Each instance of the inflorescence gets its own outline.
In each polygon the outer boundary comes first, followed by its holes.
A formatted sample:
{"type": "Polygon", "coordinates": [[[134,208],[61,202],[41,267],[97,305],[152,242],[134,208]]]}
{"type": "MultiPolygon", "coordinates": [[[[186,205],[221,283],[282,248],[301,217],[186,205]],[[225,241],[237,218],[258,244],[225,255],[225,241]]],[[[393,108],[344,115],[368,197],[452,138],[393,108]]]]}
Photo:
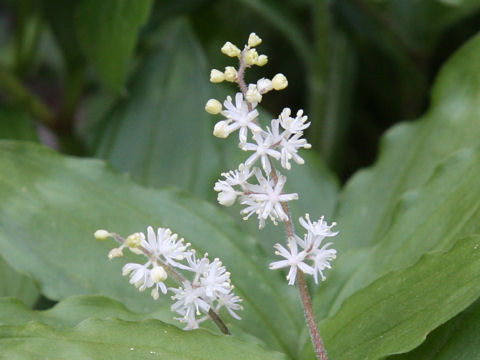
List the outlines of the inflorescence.
{"type": "Polygon", "coordinates": [[[276,119],[271,120],[269,126],[263,128],[258,119],[259,115],[257,107],[264,95],[272,90],[282,90],[288,86],[287,78],[282,74],[276,74],[272,79],[262,78],[255,83],[246,84],[244,78],[245,70],[252,66],[264,66],[268,61],[267,55],[259,55],[255,47],[263,42],[255,33],[251,33],[243,51],[229,41],[220,50],[227,56],[239,59],[238,69],[228,65],[224,72],[212,68],[209,81],[216,83],[227,81],[236,83],[241,91],[236,93],[234,103],[229,95],[223,103],[215,99],[208,100],[204,109],[211,114],[221,114],[224,118],[216,123],[213,133],[216,137],[225,138],[235,131],[239,131],[239,148],[252,153],[237,169],[222,173],[223,178],[217,181],[214,188],[218,193],[218,201],[221,205],[230,206],[237,201],[245,207],[240,211],[245,221],[254,214],[258,219],[260,228],[264,227],[268,218],[276,225],[280,222],[288,222],[292,230],[287,239],[287,249],[279,243],[275,244],[276,254],[286,259],[270,263],[270,269],[290,268],[287,277],[289,285],[294,285],[298,269],[314,277],[315,282],[318,283],[318,275],[325,281],[324,270],[330,268],[330,261],[336,258],[336,250],[328,248],[332,243],[323,244],[324,237],[334,237],[338,233],[332,231],[333,223],[329,225],[321,218],[317,221],[311,221],[308,214],[298,220],[307,232],[302,238],[293,233],[293,226],[288,207],[289,201],[298,199],[298,193],[284,193],[286,178],[275,169],[275,159],[284,170],[291,170],[291,161],[301,165],[305,162],[298,152],[301,149],[308,149],[312,147],[303,136],[304,131],[310,124],[302,109],[292,116],[290,108],[285,108],[276,119]]]}
{"type": "Polygon", "coordinates": [[[177,320],[186,324],[185,329],[197,329],[200,323],[206,320],[213,315],[217,318],[218,311],[224,306],[233,318],[240,319],[236,311],[241,310],[241,300],[238,296],[234,295],[229,273],[218,258],[210,261],[207,254],[200,258],[196,256],[195,250],[190,249],[190,243],[185,243],[183,239],[178,239],[178,235],[165,228],[158,228],[156,233],[152,227],[148,227],[146,236],[143,232],[134,233],[125,239],[117,234],[104,230],[97,230],[94,235],[97,239],[102,240],[112,237],[121,245],[111,250],[108,255],[109,259],[123,256],[123,251],[126,247],[133,253],[146,257],[146,263],[128,263],[123,266],[122,275],[130,277],[130,281],[140,292],[151,288],[151,295],[156,301],[161,293],[165,294],[169,291],[173,293],[172,300],[176,301],[170,309],[180,315],[177,320]],[[180,287],[168,287],[165,283],[170,275],[180,287]],[[189,280],[182,273],[191,272],[193,279],[189,280]]]}

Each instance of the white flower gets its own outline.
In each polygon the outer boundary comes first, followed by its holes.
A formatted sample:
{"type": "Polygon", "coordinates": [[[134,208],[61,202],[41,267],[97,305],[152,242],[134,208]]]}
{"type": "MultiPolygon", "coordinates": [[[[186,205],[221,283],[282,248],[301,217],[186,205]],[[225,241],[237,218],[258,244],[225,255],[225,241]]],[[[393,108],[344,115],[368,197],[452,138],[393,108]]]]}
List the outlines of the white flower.
{"type": "Polygon", "coordinates": [[[314,269],[310,266],[304,262],[307,255],[305,251],[298,252],[298,248],[296,240],[293,238],[288,238],[288,250],[278,243],[274,247],[278,250],[274,253],[285,258],[285,260],[276,261],[271,263],[269,267],[273,270],[282,268],[290,266],[290,269],[286,277],[289,285],[294,285],[297,273],[298,268],[305,273],[313,275],[314,269]]]}
{"type": "Polygon", "coordinates": [[[313,262],[314,272],[313,274],[315,283],[318,283],[318,278],[317,273],[320,274],[323,282],[326,278],[323,273],[323,270],[331,268],[330,262],[336,258],[336,253],[337,253],[335,249],[326,249],[333,243],[326,243],[323,247],[319,249],[315,249],[312,253],[314,255],[309,255],[309,257],[313,257],[313,262]]]}
{"type": "Polygon", "coordinates": [[[259,169],[255,167],[254,172],[259,184],[255,185],[248,184],[247,186],[248,192],[241,196],[241,204],[248,206],[241,211],[241,214],[247,214],[244,218],[245,221],[254,213],[258,214],[259,223],[259,227],[262,228],[265,226],[265,219],[270,218],[276,225],[276,220],[283,221],[288,220],[288,216],[282,207],[282,203],[298,199],[298,194],[294,193],[290,194],[283,194],[282,192],[286,179],[283,175],[279,175],[276,185],[273,179],[264,177],[259,169]]]}
{"type": "Polygon", "coordinates": [[[219,192],[217,199],[220,204],[226,206],[231,206],[235,201],[237,197],[242,194],[246,184],[247,180],[251,177],[252,173],[249,168],[244,165],[245,164],[240,164],[237,170],[230,171],[222,174],[225,178],[225,180],[219,180],[215,183],[214,190],[219,192]],[[239,186],[243,190],[239,191],[234,188],[234,186],[239,186]]]}
{"type": "Polygon", "coordinates": [[[203,299],[204,293],[203,288],[196,288],[192,287],[191,282],[185,281],[180,288],[168,288],[176,295],[172,296],[172,300],[177,300],[171,307],[171,310],[176,312],[182,316],[182,318],[178,318],[178,320],[187,324],[186,329],[196,329],[199,325],[199,319],[196,317],[201,315],[202,311],[207,314],[211,306],[203,299]]]}
{"type": "Polygon", "coordinates": [[[296,163],[301,165],[304,164],[304,160],[298,154],[298,149],[303,148],[308,149],[312,146],[304,139],[299,139],[303,135],[302,132],[298,132],[291,137],[287,139],[282,139],[280,144],[281,150],[281,166],[289,171],[291,167],[290,162],[293,159],[296,163]]]}
{"type": "Polygon", "coordinates": [[[230,283],[230,274],[222,264],[217,257],[213,262],[209,264],[208,270],[204,274],[204,276],[200,279],[200,283],[204,288],[206,296],[212,300],[212,301],[216,299],[218,294],[226,295],[231,291],[232,287],[230,283]]]}
{"type": "Polygon", "coordinates": [[[294,134],[304,130],[310,126],[310,122],[306,123],[308,117],[303,115],[303,110],[298,111],[295,118],[290,117],[292,111],[288,108],[284,108],[280,115],[278,119],[282,127],[290,134],[294,134]]]}
{"type": "Polygon", "coordinates": [[[281,158],[281,153],[276,150],[272,149],[274,139],[269,133],[265,133],[265,138],[261,133],[253,134],[253,138],[257,144],[250,143],[246,143],[240,144],[242,150],[247,151],[254,151],[255,153],[250,156],[245,162],[246,167],[250,167],[260,158],[262,166],[266,173],[269,174],[271,170],[271,166],[269,156],[274,158],[278,160],[281,158]]]}
{"type": "Polygon", "coordinates": [[[187,250],[190,244],[184,244],[182,239],[177,241],[178,235],[171,232],[171,229],[162,228],[158,228],[156,235],[152,227],[150,225],[147,229],[147,241],[143,240],[141,245],[153,255],[151,256],[158,257],[162,256],[167,263],[179,268],[185,268],[185,265],[179,263],[175,260],[182,260],[190,254],[190,250],[187,250]]]}
{"type": "Polygon", "coordinates": [[[231,316],[238,320],[241,320],[241,317],[234,311],[243,310],[243,307],[238,303],[242,301],[243,300],[239,297],[234,295],[235,294],[228,293],[230,294],[221,294],[219,295],[217,300],[218,302],[215,311],[218,312],[221,308],[223,305],[227,310],[231,316]]]}
{"type": "Polygon", "coordinates": [[[231,97],[229,95],[224,103],[225,110],[220,113],[228,119],[228,124],[223,127],[223,131],[228,134],[239,129],[239,138],[241,143],[246,142],[248,130],[249,128],[253,133],[260,132],[261,128],[255,123],[255,120],[258,116],[258,111],[255,109],[250,111],[248,107],[248,103],[244,101],[242,93],[237,93],[235,99],[235,106],[233,105],[231,97]]]}
{"type": "Polygon", "coordinates": [[[314,235],[319,235],[325,237],[331,237],[336,236],[339,232],[333,232],[332,229],[337,224],[334,222],[330,225],[325,221],[323,216],[317,221],[312,222],[308,213],[305,215],[305,219],[302,217],[299,218],[299,222],[305,229],[308,233],[312,233],[314,235]]]}
{"type": "Polygon", "coordinates": [[[143,291],[148,288],[152,287],[154,283],[150,275],[151,270],[149,269],[150,261],[145,264],[129,263],[123,266],[122,271],[122,275],[125,276],[130,275],[130,284],[132,284],[140,290],[138,291],[143,291]]]}

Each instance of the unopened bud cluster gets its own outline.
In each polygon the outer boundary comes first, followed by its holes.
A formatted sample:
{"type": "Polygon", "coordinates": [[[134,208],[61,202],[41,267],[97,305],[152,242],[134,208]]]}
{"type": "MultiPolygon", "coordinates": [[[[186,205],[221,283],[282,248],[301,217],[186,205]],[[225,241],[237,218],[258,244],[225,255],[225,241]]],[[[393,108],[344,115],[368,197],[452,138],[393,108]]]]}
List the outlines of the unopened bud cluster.
{"type": "Polygon", "coordinates": [[[122,275],[130,277],[130,281],[140,292],[151,288],[151,295],[155,300],[159,298],[160,292],[166,295],[168,291],[173,293],[172,299],[176,302],[170,308],[181,316],[175,319],[186,324],[186,329],[193,329],[198,328],[199,324],[209,318],[208,314],[211,310],[218,312],[223,306],[236,320],[241,318],[234,312],[242,309],[240,297],[234,295],[229,273],[218,258],[210,261],[206,254],[201,258],[197,258],[194,250],[190,248],[190,243],[184,243],[184,239],[179,239],[177,234],[172,233],[170,229],[158,228],[156,233],[152,227],[148,227],[146,236],[141,232],[132,234],[125,239],[116,234],[103,230],[97,230],[94,235],[99,240],[104,240],[111,237],[119,242],[120,246],[111,250],[108,255],[109,259],[123,257],[123,249],[128,249],[135,254],[142,255],[148,260],[143,263],[128,263],[123,266],[122,275]],[[174,280],[181,286],[177,287],[168,287],[165,283],[169,277],[174,280]],[[192,273],[193,280],[188,280],[182,272],[192,273]]]}
{"type": "MultiPolygon", "coordinates": [[[[289,108],[285,108],[276,119],[272,119],[267,127],[262,127],[258,120],[259,113],[256,107],[261,102],[264,95],[272,90],[282,90],[288,86],[287,78],[282,74],[275,75],[272,79],[262,78],[255,83],[245,84],[244,73],[247,68],[254,65],[261,66],[265,65],[268,59],[265,55],[258,55],[256,48],[262,41],[255,33],[251,33],[247,43],[242,50],[230,42],[225,43],[221,50],[225,55],[238,58],[239,62],[238,69],[227,67],[224,73],[213,68],[209,79],[216,84],[225,80],[237,83],[241,91],[236,93],[234,103],[229,95],[223,103],[215,99],[208,100],[205,109],[209,114],[221,114],[224,118],[216,123],[213,133],[216,137],[226,138],[235,131],[239,130],[239,148],[250,153],[249,157],[234,170],[223,173],[223,178],[217,181],[214,188],[218,193],[218,203],[229,207],[238,201],[244,208],[240,211],[246,221],[252,214],[258,218],[260,228],[264,227],[268,218],[276,225],[280,222],[292,223],[287,202],[298,199],[298,193],[284,193],[286,178],[276,170],[276,161],[284,170],[290,170],[292,161],[298,164],[305,164],[298,152],[301,148],[308,149],[312,146],[303,137],[304,130],[309,127],[308,117],[300,109],[294,116],[289,108]]],[[[275,244],[276,254],[286,259],[271,263],[270,268],[277,269],[290,266],[290,270],[287,276],[290,285],[294,285],[297,268],[313,277],[317,283],[319,273],[321,278],[325,279],[323,271],[330,267],[330,261],[335,259],[336,251],[328,248],[332,243],[322,244],[323,239],[338,234],[330,230],[335,224],[328,226],[323,218],[313,223],[307,215],[299,220],[308,232],[302,238],[294,234],[287,239],[287,249],[279,244],[275,244]]]]}

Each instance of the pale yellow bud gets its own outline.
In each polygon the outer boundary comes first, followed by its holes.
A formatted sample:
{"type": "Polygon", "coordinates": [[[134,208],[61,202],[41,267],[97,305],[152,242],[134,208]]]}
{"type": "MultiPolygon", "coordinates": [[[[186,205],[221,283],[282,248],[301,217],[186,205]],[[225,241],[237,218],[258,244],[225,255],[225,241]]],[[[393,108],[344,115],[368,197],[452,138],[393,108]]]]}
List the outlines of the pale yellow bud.
{"type": "Polygon", "coordinates": [[[251,49],[247,51],[244,56],[244,60],[247,65],[254,65],[257,63],[258,57],[259,57],[257,52],[256,49],[251,49]]]}
{"type": "Polygon", "coordinates": [[[136,248],[141,245],[142,239],[145,237],[140,233],[136,233],[129,235],[126,240],[126,245],[130,248],[136,248]]]}
{"type": "Polygon", "coordinates": [[[245,97],[248,102],[253,103],[257,103],[261,102],[262,98],[262,96],[259,92],[256,85],[254,84],[250,84],[246,93],[246,95],[245,97]]]}
{"type": "Polygon", "coordinates": [[[207,101],[205,108],[206,112],[213,115],[219,114],[222,110],[222,105],[218,100],[214,99],[211,99],[207,101]]]}
{"type": "Polygon", "coordinates": [[[213,135],[220,138],[227,138],[229,134],[229,133],[226,129],[229,123],[227,120],[222,120],[224,121],[219,121],[215,126],[214,128],[213,135]]]}
{"type": "Polygon", "coordinates": [[[272,86],[274,90],[280,90],[285,89],[288,85],[288,81],[286,77],[282,74],[280,73],[274,76],[272,80],[272,86]]]}
{"type": "Polygon", "coordinates": [[[250,47],[254,47],[260,45],[262,41],[263,40],[254,33],[249,34],[248,45],[250,47]]]}
{"type": "Polygon", "coordinates": [[[263,55],[259,55],[259,56],[256,63],[257,66],[263,66],[267,64],[268,63],[268,59],[267,55],[261,54],[263,55]]]}
{"type": "Polygon", "coordinates": [[[163,267],[159,266],[156,266],[152,269],[151,274],[151,279],[155,282],[161,282],[167,279],[167,274],[163,267]]]}
{"type": "Polygon", "coordinates": [[[230,42],[226,42],[221,49],[221,52],[226,55],[230,57],[237,57],[239,56],[241,52],[240,49],[230,42]]]}
{"type": "Polygon", "coordinates": [[[268,79],[264,78],[262,78],[257,81],[257,88],[260,94],[264,94],[272,90],[272,81],[268,79]]]}
{"type": "Polygon", "coordinates": [[[100,229],[96,231],[95,230],[94,237],[98,240],[105,240],[111,236],[111,233],[106,230],[100,229]]]}
{"type": "Polygon", "coordinates": [[[108,257],[111,261],[114,258],[119,257],[123,257],[123,253],[121,248],[115,248],[111,250],[108,255],[108,257]]]}
{"type": "Polygon", "coordinates": [[[210,75],[210,82],[215,83],[219,83],[224,81],[225,79],[225,74],[222,72],[216,69],[212,69],[210,75]]]}
{"type": "Polygon", "coordinates": [[[225,69],[224,76],[225,74],[225,80],[231,82],[235,82],[237,79],[237,71],[234,67],[230,66],[226,66],[225,69]]]}

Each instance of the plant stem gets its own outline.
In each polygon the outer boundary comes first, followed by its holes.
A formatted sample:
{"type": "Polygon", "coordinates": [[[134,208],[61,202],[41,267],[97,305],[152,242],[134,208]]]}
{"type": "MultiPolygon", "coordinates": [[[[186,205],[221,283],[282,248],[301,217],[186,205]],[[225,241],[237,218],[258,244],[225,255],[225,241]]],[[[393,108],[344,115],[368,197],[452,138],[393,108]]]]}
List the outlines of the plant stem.
{"type": "MultiPolygon", "coordinates": [[[[174,278],[177,283],[183,286],[183,283],[190,280],[185,278],[182,274],[177,271],[171,266],[152,254],[152,253],[140,245],[137,249],[138,249],[151,261],[164,268],[164,270],[168,273],[174,278]]],[[[208,314],[213,322],[215,323],[222,333],[227,335],[231,335],[231,333],[226,325],[218,314],[210,307],[208,314]]],[[[111,233],[112,237],[119,243],[123,246],[125,242],[125,239],[119,235],[115,233],[111,233]]]]}
{"type": "Polygon", "coordinates": [[[0,90],[4,91],[16,102],[26,107],[32,116],[33,116],[49,127],[54,126],[54,115],[47,105],[44,104],[36,95],[32,93],[12,74],[8,70],[1,66],[0,67],[0,90]]]}

